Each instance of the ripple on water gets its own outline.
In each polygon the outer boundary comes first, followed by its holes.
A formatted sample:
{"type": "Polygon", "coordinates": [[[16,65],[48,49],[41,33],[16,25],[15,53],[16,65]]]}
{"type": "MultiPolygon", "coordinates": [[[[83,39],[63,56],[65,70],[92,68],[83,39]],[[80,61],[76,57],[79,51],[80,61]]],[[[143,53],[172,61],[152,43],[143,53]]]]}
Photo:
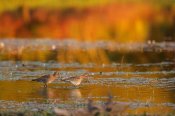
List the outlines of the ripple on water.
{"type": "MultiPolygon", "coordinates": [[[[108,94],[112,94],[115,102],[119,102],[125,104],[129,104],[133,112],[136,112],[145,108],[145,111],[150,108],[157,109],[156,112],[162,111],[161,107],[169,111],[175,107],[174,93],[175,87],[175,69],[174,67],[175,63],[173,58],[167,61],[166,54],[160,51],[156,53],[157,48],[166,51],[175,51],[175,43],[156,43],[155,45],[151,46],[145,43],[137,44],[123,44],[106,42],[86,43],[68,40],[64,41],[37,40],[33,41],[29,40],[13,40],[9,42],[8,40],[0,40],[0,41],[4,43],[5,48],[0,54],[2,56],[4,51],[6,52],[19,49],[25,47],[34,51],[39,48],[44,51],[50,50],[53,52],[61,50],[65,50],[69,47],[76,50],[78,49],[82,49],[84,54],[88,49],[93,50],[94,48],[103,49],[104,55],[109,54],[109,59],[115,59],[108,63],[98,63],[94,62],[80,63],[74,61],[72,62],[63,62],[51,59],[47,60],[47,56],[44,61],[30,60],[14,60],[0,61],[0,88],[1,92],[0,99],[0,110],[26,110],[37,111],[41,109],[45,110],[52,109],[55,107],[70,109],[74,109],[87,106],[87,99],[94,99],[97,104],[104,104],[108,94]],[[82,74],[86,72],[92,77],[88,80],[84,80],[82,84],[78,87],[73,87],[70,83],[62,82],[58,79],[47,88],[43,88],[43,84],[39,83],[31,82],[31,80],[46,74],[51,74],[55,71],[59,71],[62,77],[67,76],[74,76],[82,74]],[[150,60],[141,59],[140,63],[133,60],[137,57],[137,53],[141,53],[143,57],[147,56],[150,51],[157,54],[158,58],[153,59],[155,54],[150,54],[150,60]],[[121,55],[120,51],[125,51],[124,55],[121,55]],[[124,57],[122,62],[120,57],[124,57]],[[135,51],[134,57],[131,57],[135,51]],[[141,62],[142,60],[146,61],[141,62]]],[[[19,58],[22,56],[18,55],[14,58],[19,58]]],[[[98,56],[96,61],[101,60],[98,56]]],[[[58,54],[55,55],[57,58],[58,54]]],[[[99,52],[98,50],[94,52],[99,52]]]]}

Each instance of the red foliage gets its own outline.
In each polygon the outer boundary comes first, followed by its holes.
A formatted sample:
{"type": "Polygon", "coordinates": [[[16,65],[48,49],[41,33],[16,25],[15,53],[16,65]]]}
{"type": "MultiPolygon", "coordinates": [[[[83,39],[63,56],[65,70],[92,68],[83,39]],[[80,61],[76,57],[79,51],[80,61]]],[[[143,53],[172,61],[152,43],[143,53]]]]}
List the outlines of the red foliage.
{"type": "Polygon", "coordinates": [[[145,4],[110,4],[103,6],[86,8],[82,9],[73,8],[49,10],[45,8],[30,9],[26,7],[22,7],[15,11],[11,12],[5,12],[0,15],[0,37],[15,37],[13,38],[28,37],[33,38],[38,37],[61,38],[68,38],[87,39],[110,38],[114,38],[114,34],[117,32],[116,27],[122,21],[128,21],[132,23],[137,19],[151,19],[148,17],[152,16],[152,10],[150,6],[145,4]],[[113,32],[110,32],[111,27],[113,32]],[[115,33],[111,36],[110,33],[115,33]]]}

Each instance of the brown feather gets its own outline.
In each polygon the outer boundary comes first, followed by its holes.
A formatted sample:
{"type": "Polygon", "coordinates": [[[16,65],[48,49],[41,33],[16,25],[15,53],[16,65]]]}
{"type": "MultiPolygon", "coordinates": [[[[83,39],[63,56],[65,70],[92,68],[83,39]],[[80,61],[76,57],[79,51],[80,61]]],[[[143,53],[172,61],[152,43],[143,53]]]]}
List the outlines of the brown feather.
{"type": "Polygon", "coordinates": [[[57,78],[58,74],[58,72],[54,72],[54,74],[44,75],[36,79],[31,80],[34,81],[39,82],[43,82],[45,85],[46,87],[47,85],[47,84],[52,82],[57,78]]]}

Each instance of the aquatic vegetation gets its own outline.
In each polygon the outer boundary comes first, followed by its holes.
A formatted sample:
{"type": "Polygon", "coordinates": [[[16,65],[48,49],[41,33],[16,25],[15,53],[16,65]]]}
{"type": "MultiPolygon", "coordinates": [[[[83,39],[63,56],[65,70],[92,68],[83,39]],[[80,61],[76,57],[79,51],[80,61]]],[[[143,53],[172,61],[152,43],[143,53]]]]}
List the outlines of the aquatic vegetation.
{"type": "Polygon", "coordinates": [[[90,98],[88,101],[87,108],[81,108],[73,111],[69,111],[64,109],[55,108],[54,111],[55,112],[57,116],[69,116],[73,115],[74,116],[74,115],[79,116],[106,116],[121,115],[125,115],[123,114],[126,109],[130,106],[127,105],[123,105],[114,103],[112,100],[112,96],[109,96],[108,101],[103,105],[94,105],[92,100],[90,98]]]}
{"type": "Polygon", "coordinates": [[[154,115],[169,114],[173,114],[175,103],[174,99],[175,67],[174,56],[171,54],[175,51],[174,43],[164,42],[131,43],[127,43],[123,44],[119,43],[101,41],[97,42],[84,42],[68,40],[43,40],[39,39],[35,40],[7,40],[5,39],[0,41],[3,45],[0,51],[0,90],[4,90],[0,94],[0,110],[1,114],[8,114],[12,113],[16,114],[21,113],[21,115],[54,115],[54,108],[63,109],[67,112],[80,112],[84,111],[93,113],[93,109],[102,109],[102,113],[107,112],[110,114],[110,107],[119,107],[114,111],[118,112],[127,109],[125,114],[143,115],[141,114],[148,115],[156,114],[154,115]],[[61,73],[61,77],[76,77],[86,73],[93,77],[83,80],[78,87],[71,86],[73,85],[57,79],[46,88],[44,88],[42,83],[31,82],[31,80],[41,77],[43,75],[53,74],[56,70],[61,73]],[[111,103],[110,99],[106,96],[110,91],[113,96],[113,102],[111,103]],[[90,98],[93,102],[85,102],[90,98]],[[88,110],[88,103],[90,109],[88,110]],[[128,107],[122,107],[130,105],[128,107]]]}

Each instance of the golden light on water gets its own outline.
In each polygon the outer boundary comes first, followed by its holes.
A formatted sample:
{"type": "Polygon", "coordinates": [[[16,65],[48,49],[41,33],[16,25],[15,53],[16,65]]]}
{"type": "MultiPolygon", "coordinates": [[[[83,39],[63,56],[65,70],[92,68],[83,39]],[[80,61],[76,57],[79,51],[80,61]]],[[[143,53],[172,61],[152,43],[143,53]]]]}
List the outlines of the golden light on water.
{"type": "Polygon", "coordinates": [[[17,113],[23,111],[29,111],[29,113],[44,112],[44,115],[54,113],[54,108],[61,108],[71,110],[75,110],[81,108],[87,108],[87,103],[88,99],[94,100],[95,104],[105,105],[109,95],[113,96],[113,102],[121,104],[116,108],[122,113],[122,104],[128,107],[123,111],[129,115],[173,115],[175,106],[174,93],[175,58],[174,54],[175,48],[174,37],[175,23],[174,19],[175,15],[175,1],[157,1],[151,0],[147,1],[125,0],[90,0],[86,1],[78,0],[68,0],[64,1],[60,0],[42,0],[38,1],[30,0],[1,0],[0,3],[0,91],[0,114],[17,113]],[[30,81],[43,75],[53,74],[54,71],[58,71],[62,77],[67,77],[78,76],[82,74],[88,74],[89,78],[85,79],[78,87],[73,86],[69,83],[57,79],[46,88],[43,87],[43,83],[30,81]]]}

